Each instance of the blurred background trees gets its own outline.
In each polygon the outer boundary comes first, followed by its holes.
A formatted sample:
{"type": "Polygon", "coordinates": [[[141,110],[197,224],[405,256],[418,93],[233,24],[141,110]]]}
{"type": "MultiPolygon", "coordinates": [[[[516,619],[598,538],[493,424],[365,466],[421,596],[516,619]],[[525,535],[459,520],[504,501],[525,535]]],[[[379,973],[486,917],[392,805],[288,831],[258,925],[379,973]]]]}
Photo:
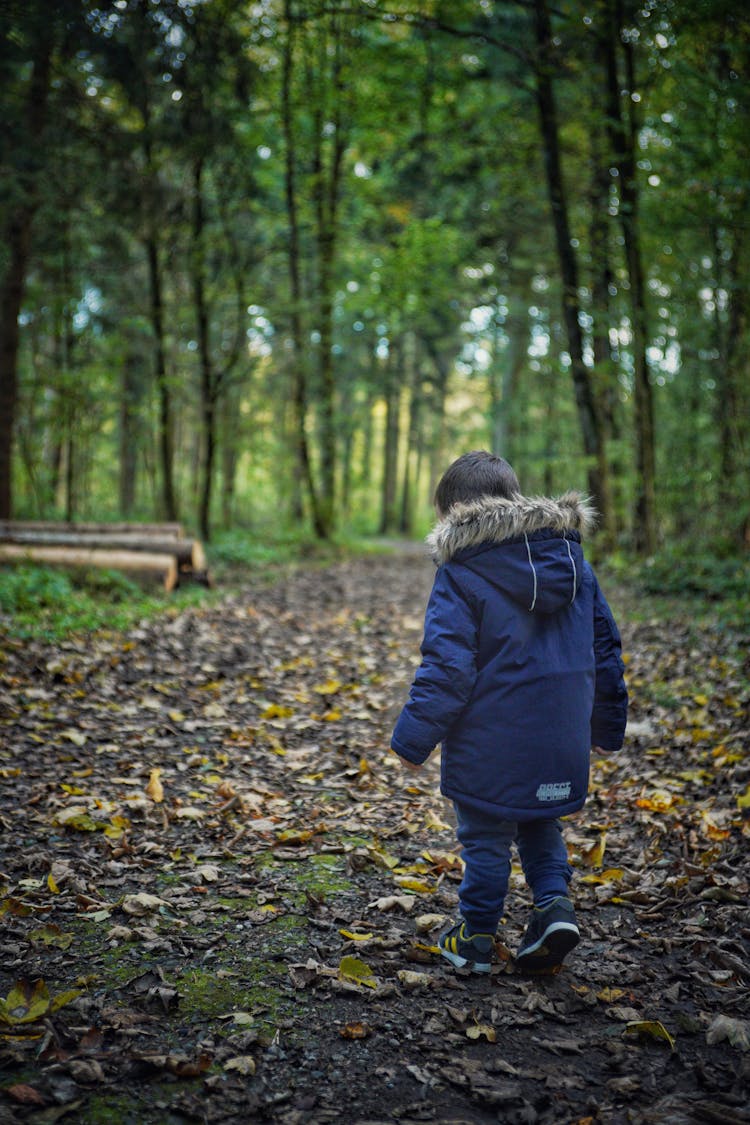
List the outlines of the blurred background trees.
{"type": "Polygon", "coordinates": [[[447,460],[472,447],[492,448],[513,461],[526,492],[583,488],[596,497],[606,543],[651,553],[664,538],[717,535],[728,548],[747,535],[750,501],[748,334],[750,167],[750,16],[729,0],[580,0],[520,2],[356,0],[60,0],[13,0],[0,11],[3,134],[0,144],[0,517],[182,518],[208,538],[215,527],[308,526],[323,538],[343,527],[360,532],[419,533],[430,519],[431,488],[447,460]]]}

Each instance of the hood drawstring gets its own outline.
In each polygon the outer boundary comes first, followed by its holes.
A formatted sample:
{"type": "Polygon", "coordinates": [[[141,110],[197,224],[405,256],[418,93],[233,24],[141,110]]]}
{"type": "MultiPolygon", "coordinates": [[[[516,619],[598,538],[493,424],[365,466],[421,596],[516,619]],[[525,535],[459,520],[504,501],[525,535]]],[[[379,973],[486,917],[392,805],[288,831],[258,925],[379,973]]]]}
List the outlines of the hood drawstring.
{"type": "Polygon", "coordinates": [[[525,532],[524,535],[524,539],[526,546],[528,556],[529,564],[531,568],[533,577],[533,596],[531,604],[529,608],[529,613],[534,610],[537,598],[537,574],[534,566],[529,541],[525,532]]]}
{"type": "Polygon", "coordinates": [[[572,605],[575,599],[577,591],[577,571],[575,562],[572,555],[568,538],[566,535],[565,541],[568,554],[571,564],[573,572],[573,591],[570,603],[572,605]]]}

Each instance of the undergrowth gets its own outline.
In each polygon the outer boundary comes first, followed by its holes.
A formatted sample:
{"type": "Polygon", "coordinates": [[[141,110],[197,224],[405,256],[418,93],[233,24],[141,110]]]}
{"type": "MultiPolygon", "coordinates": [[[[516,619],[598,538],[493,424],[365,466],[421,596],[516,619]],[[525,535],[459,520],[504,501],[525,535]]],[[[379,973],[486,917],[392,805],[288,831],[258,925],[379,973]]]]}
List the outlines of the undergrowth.
{"type": "Polygon", "coordinates": [[[173,615],[188,607],[217,601],[234,587],[252,581],[277,581],[285,570],[300,564],[321,565],[349,555],[362,554],[383,548],[365,541],[341,538],[326,544],[302,532],[281,533],[272,537],[243,530],[218,533],[207,549],[209,568],[213,581],[211,590],[199,585],[186,586],[171,593],[146,590],[121,572],[109,569],[87,568],[64,570],[30,564],[0,566],[0,634],[19,639],[39,639],[55,642],[71,636],[101,631],[124,631],[139,621],[165,613],[173,615]]]}

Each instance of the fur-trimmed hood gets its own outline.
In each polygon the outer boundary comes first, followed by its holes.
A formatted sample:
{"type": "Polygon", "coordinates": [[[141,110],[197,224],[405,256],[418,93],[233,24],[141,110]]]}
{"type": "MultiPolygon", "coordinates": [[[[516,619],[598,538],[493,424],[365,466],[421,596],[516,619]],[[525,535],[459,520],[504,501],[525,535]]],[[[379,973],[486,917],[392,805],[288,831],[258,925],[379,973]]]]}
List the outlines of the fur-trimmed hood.
{"type": "Polygon", "coordinates": [[[510,499],[486,496],[473,501],[454,505],[428,536],[426,541],[434,562],[438,565],[446,564],[460,552],[484,544],[498,544],[544,531],[556,532],[562,535],[572,532],[584,535],[595,526],[596,512],[588,499],[578,492],[570,491],[556,498],[515,496],[510,499]]]}

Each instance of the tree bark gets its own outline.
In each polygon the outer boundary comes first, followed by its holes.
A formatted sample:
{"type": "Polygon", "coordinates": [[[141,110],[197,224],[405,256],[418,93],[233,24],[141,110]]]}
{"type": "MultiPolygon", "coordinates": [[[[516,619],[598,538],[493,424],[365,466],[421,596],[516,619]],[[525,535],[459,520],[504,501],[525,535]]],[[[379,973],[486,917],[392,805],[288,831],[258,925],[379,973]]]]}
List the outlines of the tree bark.
{"type": "Polygon", "coordinates": [[[27,143],[32,154],[24,163],[24,170],[20,172],[20,202],[12,206],[4,234],[8,261],[0,289],[0,518],[11,518],[13,507],[12,479],[15,424],[18,389],[19,316],[23,302],[34,215],[39,205],[38,175],[42,165],[42,135],[46,120],[53,44],[51,20],[43,18],[38,25],[26,105],[26,131],[27,143]]]}
{"type": "Polygon", "coordinates": [[[636,549],[646,555],[654,551],[657,543],[655,445],[653,399],[647,356],[648,339],[646,293],[640,238],[636,148],[638,128],[636,102],[629,96],[627,119],[622,110],[617,58],[617,44],[621,42],[625,66],[625,86],[629,95],[635,92],[635,62],[632,42],[622,36],[624,19],[622,0],[607,0],[607,32],[604,38],[607,75],[607,112],[614,165],[618,172],[619,216],[623,235],[631,310],[632,349],[634,369],[634,400],[637,479],[634,538],[636,549]]]}
{"type": "Polygon", "coordinates": [[[297,470],[307,492],[314,531],[319,538],[327,538],[328,532],[321,510],[313,476],[307,433],[308,390],[302,315],[302,298],[299,225],[296,167],[297,156],[292,97],[292,84],[294,64],[294,41],[295,19],[292,0],[285,0],[284,11],[287,33],[285,38],[282,62],[282,121],[285,149],[285,197],[288,223],[287,254],[290,288],[290,334],[293,357],[293,398],[295,417],[295,457],[297,470]]]}
{"type": "Polygon", "coordinates": [[[177,561],[173,555],[166,554],[100,549],[88,549],[60,546],[37,546],[0,543],[0,562],[22,563],[27,562],[70,568],[107,568],[123,571],[137,580],[160,583],[168,593],[179,584],[177,561]]]}
{"type": "Polygon", "coordinates": [[[547,0],[534,0],[535,29],[537,52],[535,67],[535,91],[543,144],[544,165],[561,275],[563,315],[577,410],[583,441],[584,451],[589,462],[588,485],[600,512],[606,516],[611,508],[609,473],[604,443],[589,371],[584,360],[580,312],[577,256],[572,245],[566,193],[561,164],[557,111],[552,80],[552,34],[547,0]]]}
{"type": "Polygon", "coordinates": [[[397,528],[396,505],[398,482],[398,453],[400,422],[400,381],[398,367],[400,360],[400,349],[394,342],[385,363],[385,381],[384,390],[386,407],[381,500],[381,515],[379,533],[383,535],[393,533],[397,528]]]}

